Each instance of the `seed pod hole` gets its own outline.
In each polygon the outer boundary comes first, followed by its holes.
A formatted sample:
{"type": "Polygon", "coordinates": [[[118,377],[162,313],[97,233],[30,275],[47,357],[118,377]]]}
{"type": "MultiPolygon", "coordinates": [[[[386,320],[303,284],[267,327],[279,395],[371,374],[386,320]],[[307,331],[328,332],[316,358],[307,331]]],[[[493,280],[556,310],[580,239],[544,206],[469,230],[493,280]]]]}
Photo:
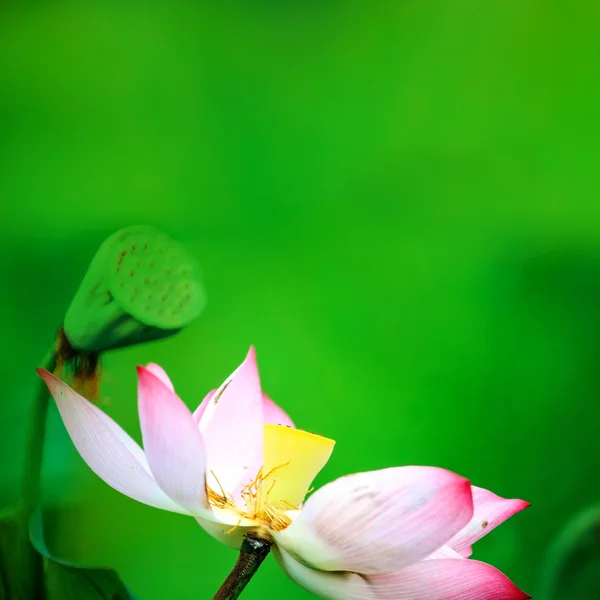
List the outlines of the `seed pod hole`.
{"type": "Polygon", "coordinates": [[[144,323],[166,329],[177,329],[190,322],[204,307],[203,288],[194,260],[180,244],[166,235],[150,227],[131,227],[121,233],[116,239],[118,243],[112,254],[113,267],[111,276],[112,282],[109,287],[115,297],[114,301],[124,309],[144,323]]]}

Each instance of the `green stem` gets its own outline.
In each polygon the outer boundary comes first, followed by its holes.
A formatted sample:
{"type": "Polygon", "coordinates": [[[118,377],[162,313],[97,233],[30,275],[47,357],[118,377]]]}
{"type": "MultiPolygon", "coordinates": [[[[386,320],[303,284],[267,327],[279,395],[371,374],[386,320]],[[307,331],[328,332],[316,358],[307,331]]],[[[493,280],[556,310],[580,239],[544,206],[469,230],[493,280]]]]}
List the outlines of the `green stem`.
{"type": "Polygon", "coordinates": [[[271,542],[249,533],[242,543],[240,554],[235,565],[223,584],[213,598],[213,600],[236,600],[254,575],[270,551],[271,542]]]}
{"type": "Polygon", "coordinates": [[[577,574],[588,561],[598,554],[600,537],[600,505],[594,505],[584,509],[571,518],[559,532],[549,546],[542,564],[538,591],[534,598],[541,600],[549,600],[567,597],[569,588],[577,574]]]}
{"type": "MultiPolygon", "coordinates": [[[[29,539],[29,521],[32,513],[39,502],[41,495],[40,479],[43,456],[44,441],[49,400],[48,390],[42,380],[38,378],[35,396],[31,410],[29,429],[22,480],[22,502],[13,526],[14,538],[14,545],[11,551],[13,556],[18,557],[16,561],[19,571],[27,574],[26,579],[21,582],[15,574],[15,579],[19,592],[18,597],[31,598],[43,599],[45,595],[43,580],[43,557],[33,549],[29,539]]],[[[56,355],[53,349],[46,356],[42,364],[48,371],[53,371],[56,365],[56,355]]]]}
{"type": "MultiPolygon", "coordinates": [[[[29,427],[29,432],[25,458],[22,494],[23,506],[26,516],[30,514],[39,502],[41,494],[40,478],[43,458],[43,453],[49,397],[48,389],[42,380],[38,379],[36,393],[33,404],[29,427]]],[[[46,356],[43,362],[43,367],[51,373],[56,367],[56,355],[53,349],[46,356]]]]}

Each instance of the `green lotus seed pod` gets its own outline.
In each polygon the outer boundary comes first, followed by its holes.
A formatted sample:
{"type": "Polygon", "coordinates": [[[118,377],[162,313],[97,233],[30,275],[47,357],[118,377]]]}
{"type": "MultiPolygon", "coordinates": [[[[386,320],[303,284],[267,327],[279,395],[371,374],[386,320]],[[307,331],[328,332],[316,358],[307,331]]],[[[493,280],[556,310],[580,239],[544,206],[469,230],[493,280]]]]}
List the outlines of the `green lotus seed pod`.
{"type": "Polygon", "coordinates": [[[79,351],[97,352],[161,338],[172,335],[193,321],[205,307],[205,295],[198,267],[193,258],[182,245],[165,234],[149,226],[133,226],[114,233],[100,246],[65,316],[64,331],[71,345],[79,351]]]}

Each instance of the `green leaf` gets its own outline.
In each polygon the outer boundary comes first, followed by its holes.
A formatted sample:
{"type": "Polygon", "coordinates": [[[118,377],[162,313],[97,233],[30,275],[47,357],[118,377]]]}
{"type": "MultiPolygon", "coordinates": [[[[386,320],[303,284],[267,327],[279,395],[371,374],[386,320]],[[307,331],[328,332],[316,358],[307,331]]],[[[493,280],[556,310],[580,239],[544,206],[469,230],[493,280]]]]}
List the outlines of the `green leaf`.
{"type": "Polygon", "coordinates": [[[46,600],[130,600],[132,597],[113,570],[81,568],[72,567],[50,560],[47,566],[46,577],[46,600]]]}
{"type": "Polygon", "coordinates": [[[35,548],[46,560],[45,580],[46,600],[136,600],[129,592],[114,570],[97,568],[91,568],[75,564],[58,558],[50,553],[46,545],[44,536],[42,511],[38,508],[31,517],[30,526],[30,536],[31,542],[35,548]]]}
{"type": "Polygon", "coordinates": [[[29,539],[29,532],[27,514],[19,507],[12,507],[0,510],[0,600],[36,600],[43,598],[42,579],[42,559],[32,546],[29,539]]]}

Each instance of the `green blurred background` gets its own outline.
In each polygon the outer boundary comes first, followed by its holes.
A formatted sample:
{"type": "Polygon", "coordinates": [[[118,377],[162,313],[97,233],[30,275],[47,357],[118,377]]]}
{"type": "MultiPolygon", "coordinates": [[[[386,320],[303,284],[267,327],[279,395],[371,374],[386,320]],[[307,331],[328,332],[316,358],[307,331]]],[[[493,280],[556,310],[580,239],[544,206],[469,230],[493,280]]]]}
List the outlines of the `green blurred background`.
{"type": "MultiPolygon", "coordinates": [[[[190,408],[238,365],[251,343],[256,345],[264,388],[303,427],[337,439],[337,448],[317,485],[345,473],[403,464],[429,464],[447,467],[504,496],[525,498],[534,505],[478,543],[474,557],[495,564],[528,592],[535,592],[544,550],[571,514],[600,499],[600,426],[598,405],[600,337],[600,225],[599,188],[600,4],[590,1],[533,0],[414,2],[224,0],[204,3],[3,3],[0,12],[0,262],[4,381],[0,406],[1,502],[15,500],[35,372],[96,249],[111,232],[131,224],[151,223],[182,241],[202,263],[208,292],[208,307],[196,323],[172,339],[108,354],[105,360],[104,409],[138,439],[135,363],[158,362],[166,368],[190,408]]],[[[53,411],[45,467],[45,485],[54,551],[83,562],[114,566],[141,600],[207,598],[220,585],[236,555],[211,539],[190,519],[145,507],[119,495],[94,476],[75,453],[53,411]]],[[[268,561],[245,593],[245,598],[309,598],[268,561]]]]}

